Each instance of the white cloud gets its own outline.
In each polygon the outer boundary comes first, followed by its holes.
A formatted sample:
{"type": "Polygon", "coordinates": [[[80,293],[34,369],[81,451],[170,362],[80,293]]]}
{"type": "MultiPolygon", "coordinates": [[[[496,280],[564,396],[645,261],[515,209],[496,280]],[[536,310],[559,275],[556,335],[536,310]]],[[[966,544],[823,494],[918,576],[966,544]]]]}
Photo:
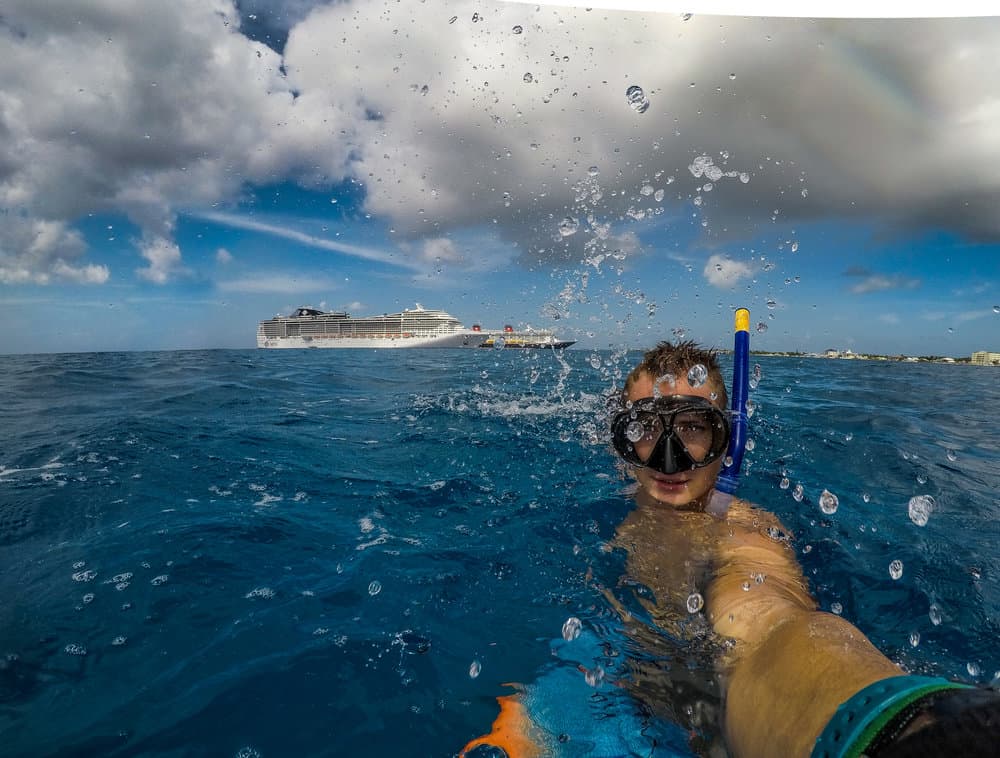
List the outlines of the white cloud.
{"type": "Polygon", "coordinates": [[[901,321],[898,315],[894,313],[885,313],[878,316],[878,320],[889,325],[898,325],[901,321]]]}
{"type": "Polygon", "coordinates": [[[723,255],[713,254],[709,258],[705,265],[703,273],[709,284],[721,288],[730,288],[740,281],[753,275],[753,270],[751,266],[743,262],[733,260],[723,255]]]}
{"type": "MultiPolygon", "coordinates": [[[[121,3],[76,0],[71,14],[36,0],[7,0],[0,30],[3,104],[0,110],[0,208],[18,208],[26,223],[55,223],[73,253],[32,254],[26,239],[11,241],[0,231],[0,281],[101,280],[100,269],[88,269],[71,225],[89,212],[125,212],[140,227],[140,238],[172,244],[175,217],[238,199],[244,187],[290,180],[322,189],[351,176],[364,184],[366,211],[388,222],[419,253],[422,240],[454,238],[453,231],[488,226],[502,243],[466,253],[469,267],[486,267],[515,248],[524,260],[575,260],[623,253],[623,241],[694,211],[710,238],[758,234],[761,213],[792,222],[831,215],[872,217],[903,225],[937,225],[982,239],[1000,239],[1000,194],[997,81],[1000,77],[1000,20],[815,21],[796,19],[682,17],[673,13],[633,13],[467,0],[388,4],[346,0],[313,8],[299,0],[265,11],[261,0],[245,7],[280,15],[291,27],[283,56],[242,34],[232,0],[121,3]],[[651,105],[642,115],[631,109],[624,95],[629,85],[641,85],[651,105]],[[707,155],[720,172],[693,176],[688,166],[707,155]],[[576,219],[576,231],[559,230],[565,218],[576,219]]],[[[334,245],[286,228],[287,238],[414,269],[405,255],[334,245]]],[[[183,271],[182,258],[140,269],[154,281],[183,271]]],[[[247,227],[279,234],[278,224],[247,227]]]]}
{"type": "Polygon", "coordinates": [[[227,249],[223,248],[219,248],[216,252],[215,256],[217,263],[223,265],[227,265],[233,261],[233,256],[227,249]]]}
{"type": "Polygon", "coordinates": [[[181,264],[181,253],[177,243],[159,236],[149,240],[144,240],[139,244],[141,256],[148,262],[148,266],[136,270],[137,275],[141,278],[156,284],[165,284],[176,274],[184,270],[181,264]]]}

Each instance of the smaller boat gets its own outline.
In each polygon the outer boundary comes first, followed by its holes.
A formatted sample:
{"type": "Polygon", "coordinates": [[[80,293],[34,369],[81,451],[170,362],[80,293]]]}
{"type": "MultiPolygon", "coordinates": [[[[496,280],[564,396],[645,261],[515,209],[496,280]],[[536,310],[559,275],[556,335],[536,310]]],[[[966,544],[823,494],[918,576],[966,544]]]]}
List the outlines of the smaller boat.
{"type": "MultiPolygon", "coordinates": [[[[539,330],[529,329],[522,331],[515,331],[511,325],[505,325],[502,332],[490,332],[485,340],[478,346],[482,348],[545,349],[561,349],[571,346],[576,340],[565,340],[559,339],[549,330],[539,330]]],[[[474,331],[478,326],[473,326],[474,331]]]]}

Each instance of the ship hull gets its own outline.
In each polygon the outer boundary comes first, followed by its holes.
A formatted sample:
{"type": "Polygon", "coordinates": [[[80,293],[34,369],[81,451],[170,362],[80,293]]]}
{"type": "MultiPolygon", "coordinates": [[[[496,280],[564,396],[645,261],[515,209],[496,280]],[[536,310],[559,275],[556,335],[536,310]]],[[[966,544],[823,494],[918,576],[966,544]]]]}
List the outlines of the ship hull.
{"type": "Polygon", "coordinates": [[[331,337],[317,336],[257,337],[257,347],[271,349],[361,349],[454,348],[477,347],[486,339],[486,335],[480,332],[469,331],[442,335],[423,336],[415,335],[396,335],[381,337],[365,337],[335,336],[331,337]]]}

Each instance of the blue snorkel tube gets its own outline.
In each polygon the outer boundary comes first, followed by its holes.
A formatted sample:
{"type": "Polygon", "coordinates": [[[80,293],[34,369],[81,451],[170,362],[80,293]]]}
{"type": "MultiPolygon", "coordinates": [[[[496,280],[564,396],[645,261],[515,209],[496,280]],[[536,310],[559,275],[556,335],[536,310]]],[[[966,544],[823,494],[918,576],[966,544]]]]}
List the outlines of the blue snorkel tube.
{"type": "Polygon", "coordinates": [[[746,408],[748,393],[749,361],[749,335],[750,315],[749,310],[742,308],[735,311],[734,327],[733,376],[731,398],[731,434],[724,465],[719,475],[707,509],[711,513],[720,516],[725,514],[739,485],[741,467],[747,436],[748,418],[746,408]]]}

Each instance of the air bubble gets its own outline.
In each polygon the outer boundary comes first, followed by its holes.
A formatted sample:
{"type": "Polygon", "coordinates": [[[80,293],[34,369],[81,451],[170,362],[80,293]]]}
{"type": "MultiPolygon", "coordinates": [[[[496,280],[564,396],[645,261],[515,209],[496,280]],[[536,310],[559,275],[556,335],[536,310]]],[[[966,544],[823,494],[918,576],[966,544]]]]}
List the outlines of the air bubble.
{"type": "Polygon", "coordinates": [[[903,573],[903,562],[897,559],[890,562],[889,567],[889,575],[894,580],[899,580],[903,573]]]}
{"type": "Polygon", "coordinates": [[[626,92],[626,99],[632,109],[638,113],[644,113],[648,109],[650,104],[642,88],[637,85],[631,85],[626,92]]]}
{"type": "Polygon", "coordinates": [[[803,488],[801,484],[796,484],[792,492],[793,499],[797,502],[801,502],[804,496],[804,492],[803,488]]]}
{"type": "Polygon", "coordinates": [[[928,523],[929,517],[935,506],[935,502],[933,497],[929,495],[920,495],[910,498],[908,505],[908,511],[911,521],[918,526],[924,526],[928,523]]]}
{"type": "Polygon", "coordinates": [[[627,438],[634,443],[639,441],[644,436],[644,429],[642,423],[638,421],[631,421],[627,426],[625,432],[627,438]]]}
{"type": "Polygon", "coordinates": [[[833,602],[830,607],[831,612],[836,615],[841,615],[843,612],[843,607],[841,603],[837,602],[833,602]]]}
{"type": "Polygon", "coordinates": [[[532,83],[533,81],[533,74],[530,72],[528,72],[523,75],[523,82],[528,83],[532,83]]]}
{"type": "Polygon", "coordinates": [[[689,613],[693,614],[701,611],[704,606],[704,600],[701,594],[697,592],[693,592],[687,597],[686,606],[689,613]]]}
{"type": "Polygon", "coordinates": [[[565,641],[573,641],[579,637],[582,629],[582,623],[579,618],[571,616],[564,623],[562,627],[562,636],[565,641]]]}
{"type": "Polygon", "coordinates": [[[598,687],[603,681],[605,673],[603,668],[598,665],[592,670],[585,670],[585,680],[588,685],[592,687],[598,687]]]}
{"type": "Polygon", "coordinates": [[[469,677],[473,679],[477,678],[480,675],[482,667],[480,662],[477,660],[473,660],[469,668],[469,677]]]}
{"type": "Polygon", "coordinates": [[[523,27],[520,25],[515,25],[512,29],[512,33],[516,35],[522,34],[523,32],[523,27]]]}
{"type": "Polygon", "coordinates": [[[565,217],[560,223],[558,229],[561,236],[566,237],[573,235],[578,231],[579,225],[578,219],[571,217],[565,217]]]}
{"type": "Polygon", "coordinates": [[[909,642],[911,646],[915,648],[919,645],[920,641],[920,634],[916,631],[912,631],[909,636],[909,642]]]}
{"type": "Polygon", "coordinates": [[[823,513],[827,515],[833,515],[837,510],[839,506],[839,500],[837,496],[824,488],[819,499],[819,506],[823,513]]]}
{"type": "Polygon", "coordinates": [[[707,380],[708,372],[705,366],[699,363],[691,367],[687,374],[687,379],[690,386],[694,388],[703,386],[707,380]]]}
{"type": "Polygon", "coordinates": [[[378,580],[374,580],[369,584],[368,588],[368,592],[370,596],[375,596],[380,593],[382,589],[382,585],[378,580]]]}
{"type": "Polygon", "coordinates": [[[936,603],[932,603],[929,608],[928,614],[931,622],[934,626],[939,626],[943,620],[942,612],[940,608],[936,603]]]}
{"type": "Polygon", "coordinates": [[[668,394],[672,394],[676,383],[676,379],[674,375],[670,373],[666,373],[656,378],[653,383],[653,397],[658,398],[663,396],[660,386],[662,383],[668,385],[668,394]]]}

